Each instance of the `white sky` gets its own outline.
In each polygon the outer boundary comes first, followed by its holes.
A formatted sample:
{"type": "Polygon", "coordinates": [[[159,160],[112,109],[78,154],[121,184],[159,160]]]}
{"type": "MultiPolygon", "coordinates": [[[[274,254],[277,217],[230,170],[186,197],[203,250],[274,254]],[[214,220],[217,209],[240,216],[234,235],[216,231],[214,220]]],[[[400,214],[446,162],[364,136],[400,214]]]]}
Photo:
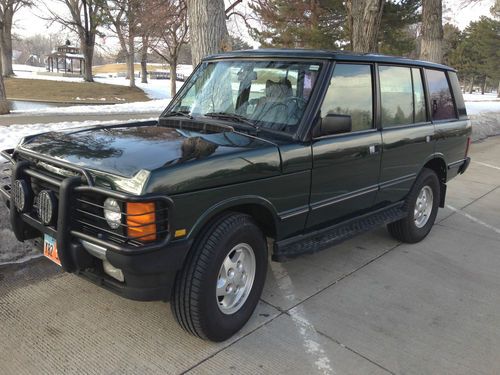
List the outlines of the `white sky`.
{"type": "MultiPolygon", "coordinates": [[[[15,23],[14,32],[22,37],[38,34],[53,33],[61,33],[64,38],[68,37],[74,43],[78,42],[76,36],[70,34],[68,30],[64,30],[61,25],[55,24],[49,27],[49,23],[38,16],[48,15],[47,7],[53,10],[65,11],[65,6],[55,0],[45,0],[42,5],[38,5],[38,7],[21,9],[15,16],[15,23]]],[[[472,21],[478,20],[480,16],[491,16],[489,10],[493,5],[495,0],[482,0],[477,4],[462,8],[461,5],[464,0],[444,0],[445,7],[450,10],[444,14],[445,19],[448,18],[462,30],[472,21]]],[[[237,35],[241,35],[248,42],[256,47],[259,45],[250,39],[244,25],[236,19],[231,22],[230,27],[237,35]]],[[[113,49],[116,43],[108,38],[105,40],[97,40],[98,44],[103,45],[104,49],[113,49]]],[[[242,7],[246,8],[245,3],[248,2],[244,0],[242,4],[238,5],[236,9],[242,7]]],[[[225,0],[228,4],[233,1],[225,0]]],[[[38,4],[42,3],[41,0],[38,4]]]]}

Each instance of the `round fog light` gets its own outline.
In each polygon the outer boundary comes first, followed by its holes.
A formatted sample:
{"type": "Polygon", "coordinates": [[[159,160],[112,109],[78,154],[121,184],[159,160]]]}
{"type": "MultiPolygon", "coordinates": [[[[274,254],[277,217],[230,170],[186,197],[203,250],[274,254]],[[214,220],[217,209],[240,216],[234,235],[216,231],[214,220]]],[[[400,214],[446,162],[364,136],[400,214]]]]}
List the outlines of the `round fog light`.
{"type": "Polygon", "coordinates": [[[115,199],[111,198],[107,198],[104,203],[104,215],[107,222],[109,226],[113,229],[118,229],[122,222],[122,214],[121,209],[119,203],[115,199]]]}

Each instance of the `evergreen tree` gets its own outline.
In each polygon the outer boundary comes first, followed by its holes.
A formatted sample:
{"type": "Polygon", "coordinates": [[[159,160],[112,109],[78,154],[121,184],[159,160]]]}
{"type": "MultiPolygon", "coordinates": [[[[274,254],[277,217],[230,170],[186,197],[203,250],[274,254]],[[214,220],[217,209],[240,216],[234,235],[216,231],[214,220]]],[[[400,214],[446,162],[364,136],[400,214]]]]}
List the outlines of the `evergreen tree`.
{"type": "Polygon", "coordinates": [[[384,6],[379,36],[379,52],[386,54],[409,57],[415,57],[417,45],[416,34],[416,27],[420,19],[420,8],[423,0],[404,0],[396,1],[387,1],[384,6]]]}
{"type": "Polygon", "coordinates": [[[336,49],[342,48],[345,37],[345,9],[341,0],[255,0],[250,6],[261,21],[263,26],[261,30],[253,28],[250,34],[265,47],[313,48],[336,49]]]}
{"type": "Polygon", "coordinates": [[[460,77],[463,83],[467,78],[470,83],[470,91],[472,91],[474,84],[480,83],[484,94],[485,85],[488,79],[497,82],[500,80],[500,71],[498,61],[500,61],[500,51],[499,47],[500,39],[500,21],[499,21],[482,16],[479,21],[471,22],[462,34],[455,50],[449,54],[450,64],[457,68],[460,77]]]}

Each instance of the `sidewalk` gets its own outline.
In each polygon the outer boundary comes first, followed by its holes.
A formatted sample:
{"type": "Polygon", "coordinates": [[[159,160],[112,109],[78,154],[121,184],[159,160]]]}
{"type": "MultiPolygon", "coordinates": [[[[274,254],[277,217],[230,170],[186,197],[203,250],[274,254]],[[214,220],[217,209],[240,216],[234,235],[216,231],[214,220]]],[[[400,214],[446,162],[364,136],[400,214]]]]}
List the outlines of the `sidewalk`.
{"type": "Polygon", "coordinates": [[[281,264],[271,262],[263,297],[250,322],[236,337],[224,343],[214,344],[189,336],[176,324],[167,304],[160,302],[141,303],[122,299],[74,275],[63,273],[46,259],[34,260],[30,265],[0,268],[0,367],[3,374],[81,374],[168,374],[185,373],[208,374],[465,374],[496,374],[500,366],[500,214],[500,136],[471,145],[471,169],[448,184],[447,208],[441,210],[436,226],[423,242],[412,245],[397,243],[382,228],[322,252],[281,264]]]}

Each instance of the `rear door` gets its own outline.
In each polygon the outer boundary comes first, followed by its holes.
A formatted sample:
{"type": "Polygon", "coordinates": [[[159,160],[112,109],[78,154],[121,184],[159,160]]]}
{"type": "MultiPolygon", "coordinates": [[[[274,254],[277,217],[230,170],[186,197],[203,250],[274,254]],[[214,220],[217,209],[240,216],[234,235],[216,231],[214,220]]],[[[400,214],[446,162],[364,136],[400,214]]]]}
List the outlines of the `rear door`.
{"type": "Polygon", "coordinates": [[[337,63],[334,68],[329,87],[321,107],[321,118],[330,115],[342,115],[351,117],[352,131],[340,134],[319,136],[313,140],[312,148],[313,160],[310,203],[311,209],[307,223],[308,228],[338,221],[357,214],[372,207],[377,193],[380,163],[381,134],[374,126],[374,94],[373,65],[360,63],[337,63]]]}
{"type": "Polygon", "coordinates": [[[386,65],[378,65],[377,69],[380,89],[380,121],[382,129],[383,148],[380,175],[380,189],[377,199],[377,204],[388,204],[402,200],[409,191],[425,161],[434,153],[434,126],[428,117],[424,87],[424,77],[422,69],[417,67],[386,65]]]}

